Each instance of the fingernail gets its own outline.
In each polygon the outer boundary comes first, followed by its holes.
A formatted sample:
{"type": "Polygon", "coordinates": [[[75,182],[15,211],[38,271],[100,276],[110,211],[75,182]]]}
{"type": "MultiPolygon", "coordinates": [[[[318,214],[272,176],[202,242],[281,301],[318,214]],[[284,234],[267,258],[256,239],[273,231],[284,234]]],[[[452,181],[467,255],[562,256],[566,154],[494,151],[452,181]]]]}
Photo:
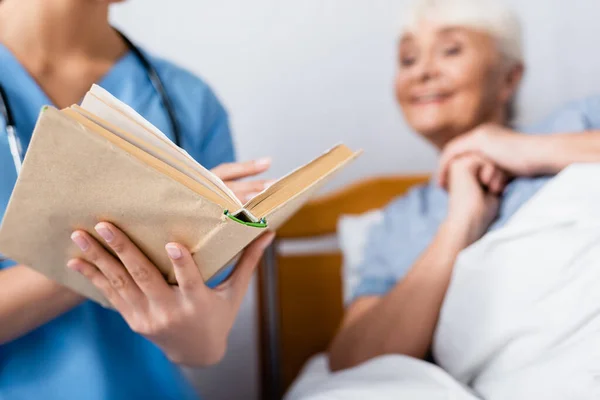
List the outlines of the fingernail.
{"type": "Polygon", "coordinates": [[[89,243],[87,239],[84,236],[77,232],[76,232],[71,235],[71,240],[78,246],[80,250],[86,252],[89,248],[89,243]]]}
{"type": "Polygon", "coordinates": [[[269,157],[265,157],[256,160],[255,163],[258,166],[266,166],[271,164],[271,158],[269,157]]]}
{"type": "Polygon", "coordinates": [[[167,244],[165,248],[168,254],[171,259],[176,260],[180,259],[182,257],[182,253],[178,246],[171,244],[167,244]]]}
{"type": "Polygon", "coordinates": [[[268,189],[270,187],[277,182],[275,181],[277,180],[270,180],[266,182],[265,181],[264,188],[264,189],[268,189]]]}
{"type": "Polygon", "coordinates": [[[114,238],[114,235],[110,229],[109,229],[104,225],[98,224],[100,225],[96,225],[95,229],[96,231],[105,241],[110,243],[114,238]]]}
{"type": "Polygon", "coordinates": [[[79,268],[78,264],[76,260],[71,260],[67,263],[67,267],[72,270],[77,272],[81,272],[79,268]]]}

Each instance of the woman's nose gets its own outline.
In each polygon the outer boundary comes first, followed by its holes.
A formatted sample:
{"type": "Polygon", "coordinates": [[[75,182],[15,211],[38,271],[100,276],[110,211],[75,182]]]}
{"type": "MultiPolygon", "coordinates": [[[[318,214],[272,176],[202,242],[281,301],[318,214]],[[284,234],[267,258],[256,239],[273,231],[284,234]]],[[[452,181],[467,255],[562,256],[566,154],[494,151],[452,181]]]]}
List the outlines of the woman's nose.
{"type": "Polygon", "coordinates": [[[438,67],[438,63],[434,56],[426,56],[422,57],[416,68],[416,78],[420,81],[424,82],[429,80],[434,79],[439,75],[440,71],[438,67]]]}

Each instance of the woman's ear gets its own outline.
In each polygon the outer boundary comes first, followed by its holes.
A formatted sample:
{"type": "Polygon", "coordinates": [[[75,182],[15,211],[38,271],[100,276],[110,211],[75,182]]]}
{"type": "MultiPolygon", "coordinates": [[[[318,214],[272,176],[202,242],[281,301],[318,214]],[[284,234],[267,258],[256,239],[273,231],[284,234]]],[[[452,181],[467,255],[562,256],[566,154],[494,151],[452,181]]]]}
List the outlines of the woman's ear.
{"type": "Polygon", "coordinates": [[[511,66],[505,76],[502,89],[501,90],[501,95],[503,102],[508,102],[515,96],[523,77],[525,69],[523,63],[516,63],[511,66]]]}

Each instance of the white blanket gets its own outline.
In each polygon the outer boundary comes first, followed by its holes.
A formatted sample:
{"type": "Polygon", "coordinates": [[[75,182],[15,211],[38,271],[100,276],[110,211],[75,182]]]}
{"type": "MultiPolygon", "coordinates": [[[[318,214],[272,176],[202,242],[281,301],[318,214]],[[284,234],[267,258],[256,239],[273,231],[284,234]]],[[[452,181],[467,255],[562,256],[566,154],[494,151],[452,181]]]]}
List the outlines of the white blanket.
{"type": "Polygon", "coordinates": [[[324,359],[313,360],[289,394],[289,399],[380,399],[395,398],[418,399],[467,399],[506,400],[600,399],[600,165],[579,165],[570,167],[555,178],[516,214],[505,227],[489,234],[461,253],[454,270],[453,278],[444,303],[434,341],[434,353],[440,368],[402,356],[383,357],[342,373],[331,374],[327,371],[324,359]]]}
{"type": "Polygon", "coordinates": [[[286,400],[323,400],[327,399],[360,400],[368,399],[387,400],[418,400],[422,399],[431,400],[478,400],[469,391],[437,366],[405,356],[391,355],[374,359],[353,369],[331,374],[328,369],[326,356],[320,355],[309,362],[298,380],[286,396],[286,400]]]}

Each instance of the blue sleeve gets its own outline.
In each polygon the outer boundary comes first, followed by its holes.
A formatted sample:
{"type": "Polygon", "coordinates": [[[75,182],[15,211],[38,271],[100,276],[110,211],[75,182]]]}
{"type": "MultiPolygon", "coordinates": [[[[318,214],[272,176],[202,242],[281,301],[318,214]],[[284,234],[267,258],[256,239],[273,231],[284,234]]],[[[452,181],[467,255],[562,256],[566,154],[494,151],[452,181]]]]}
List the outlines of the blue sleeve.
{"type": "Polygon", "coordinates": [[[364,252],[361,263],[358,267],[359,283],[351,297],[354,301],[357,297],[369,296],[382,296],[389,292],[399,281],[403,279],[423,252],[429,246],[446,215],[448,198],[447,193],[436,185],[432,184],[416,186],[405,195],[395,200],[387,206],[383,212],[382,222],[371,229],[364,252]]]}
{"type": "Polygon", "coordinates": [[[233,162],[236,158],[233,141],[231,134],[228,116],[226,110],[210,88],[207,88],[207,94],[203,103],[203,108],[202,112],[204,116],[200,134],[202,141],[200,144],[200,159],[202,163],[206,168],[211,169],[223,163],[233,162]]]}
{"type": "Polygon", "coordinates": [[[382,296],[392,289],[401,275],[412,266],[412,259],[409,252],[403,248],[409,243],[409,238],[405,235],[410,231],[407,227],[410,222],[410,196],[397,199],[384,210],[382,222],[373,226],[370,230],[361,263],[358,267],[359,283],[354,292],[352,297],[355,301],[358,297],[371,296],[382,296]]]}
{"type": "Polygon", "coordinates": [[[584,116],[587,125],[587,129],[594,130],[600,129],[600,96],[594,96],[596,97],[591,97],[584,100],[584,116]]]}
{"type": "Polygon", "coordinates": [[[600,129],[600,97],[591,97],[586,99],[572,102],[556,111],[540,123],[534,125],[529,128],[524,130],[525,133],[535,135],[582,132],[588,130],[600,129]]]}
{"type": "MultiPolygon", "coordinates": [[[[383,296],[393,288],[396,283],[396,279],[383,259],[378,258],[376,254],[370,254],[366,260],[360,265],[360,281],[353,294],[353,301],[360,297],[373,296],[383,296]]],[[[372,232],[372,236],[376,237],[380,235],[378,232],[372,232]]],[[[368,248],[369,253],[374,253],[372,246],[368,248]]]]}
{"type": "Polygon", "coordinates": [[[3,260],[2,259],[1,253],[0,255],[0,264],[0,270],[8,268],[13,266],[17,264],[15,261],[9,259],[3,260]]]}

